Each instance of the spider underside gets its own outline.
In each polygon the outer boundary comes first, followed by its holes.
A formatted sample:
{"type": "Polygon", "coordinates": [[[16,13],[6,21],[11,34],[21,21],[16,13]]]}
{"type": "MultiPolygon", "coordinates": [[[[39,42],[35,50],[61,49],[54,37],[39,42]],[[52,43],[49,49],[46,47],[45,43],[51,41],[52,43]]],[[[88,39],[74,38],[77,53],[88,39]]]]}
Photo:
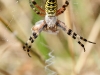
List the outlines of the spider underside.
{"type": "Polygon", "coordinates": [[[66,8],[69,4],[70,3],[66,0],[64,5],[59,9],[57,11],[57,0],[46,0],[45,6],[45,10],[44,10],[39,6],[37,4],[34,0],[30,1],[32,0],[29,0],[30,5],[33,10],[39,15],[41,16],[45,16],[45,19],[43,20],[39,20],[41,21],[36,22],[35,26],[33,26],[31,30],[32,30],[32,35],[30,36],[28,41],[27,41],[23,47],[24,50],[27,51],[28,55],[31,57],[29,53],[31,48],[31,46],[35,39],[37,38],[41,31],[44,31],[49,32],[50,31],[54,33],[59,31],[59,29],[62,29],[63,30],[74,39],[76,39],[78,43],[82,48],[83,46],[84,52],[85,50],[84,44],[81,43],[81,40],[87,42],[91,43],[96,44],[96,43],[89,41],[86,39],[80,36],[71,30],[72,29],[67,28],[67,26],[65,25],[66,24],[57,19],[57,16],[63,13],[66,9],[66,8]],[[38,9],[39,10],[41,11],[38,11],[36,10],[38,9]],[[36,6],[37,9],[36,9],[35,8],[36,6]]]}

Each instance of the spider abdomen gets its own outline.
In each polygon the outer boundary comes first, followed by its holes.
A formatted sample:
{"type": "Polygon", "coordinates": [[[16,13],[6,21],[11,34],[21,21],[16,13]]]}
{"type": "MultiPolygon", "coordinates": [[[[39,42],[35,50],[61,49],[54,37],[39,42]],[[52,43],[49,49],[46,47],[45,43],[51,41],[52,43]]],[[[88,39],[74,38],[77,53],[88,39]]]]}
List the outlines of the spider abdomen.
{"type": "Polygon", "coordinates": [[[55,16],[56,15],[57,7],[57,0],[46,0],[45,7],[45,11],[47,15],[48,13],[48,16],[55,16]]]}

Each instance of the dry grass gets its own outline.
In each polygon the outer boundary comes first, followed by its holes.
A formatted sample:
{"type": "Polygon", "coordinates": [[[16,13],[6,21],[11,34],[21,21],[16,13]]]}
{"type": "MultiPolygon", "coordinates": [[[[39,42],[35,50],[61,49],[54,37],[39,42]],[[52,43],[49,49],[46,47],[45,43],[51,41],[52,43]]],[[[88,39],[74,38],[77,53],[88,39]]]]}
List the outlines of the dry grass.
{"type": "MultiPolygon", "coordinates": [[[[31,28],[37,20],[44,19],[40,17],[34,13],[33,12],[29,5],[29,4],[28,0],[19,0],[18,2],[15,0],[9,0],[11,1],[5,0],[0,0],[0,75],[47,75],[44,69],[45,65],[45,61],[48,57],[48,52],[51,50],[49,49],[54,50],[54,56],[56,57],[54,61],[55,61],[54,65],[52,65],[52,69],[56,71],[58,74],[59,75],[99,75],[100,73],[100,64],[99,66],[100,60],[99,61],[100,55],[100,45],[99,47],[100,41],[100,24],[99,26],[100,22],[100,1],[98,0],[95,1],[91,0],[70,0],[70,5],[67,7],[66,12],[58,17],[61,21],[65,22],[66,26],[72,29],[80,35],[85,37],[89,39],[88,40],[96,42],[96,45],[93,45],[89,43],[83,44],[85,44],[86,52],[83,52],[83,49],[78,45],[76,41],[74,41],[71,37],[67,36],[67,34],[61,30],[60,30],[59,34],[55,35],[49,34],[43,31],[34,43],[32,49],[30,53],[32,57],[33,58],[29,58],[27,54],[22,48],[23,45],[27,40],[31,34],[31,28]]],[[[39,5],[44,6],[45,0],[36,0],[39,5]]],[[[58,4],[60,8],[61,7],[65,1],[58,0],[58,4]]]]}

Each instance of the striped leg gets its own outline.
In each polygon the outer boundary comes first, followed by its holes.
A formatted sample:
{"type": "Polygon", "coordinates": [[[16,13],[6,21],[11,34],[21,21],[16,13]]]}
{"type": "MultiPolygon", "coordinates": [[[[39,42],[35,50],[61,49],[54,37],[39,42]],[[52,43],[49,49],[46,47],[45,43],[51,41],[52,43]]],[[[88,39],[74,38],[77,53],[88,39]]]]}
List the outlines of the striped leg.
{"type": "Polygon", "coordinates": [[[29,57],[31,57],[29,53],[31,48],[31,46],[34,41],[38,36],[36,32],[33,32],[33,33],[30,37],[28,41],[27,41],[23,47],[24,50],[27,51],[29,57]]]}
{"type": "Polygon", "coordinates": [[[85,53],[85,49],[84,44],[82,44],[80,40],[94,44],[96,44],[96,43],[89,41],[86,39],[80,36],[74,32],[70,29],[67,28],[63,22],[59,21],[55,24],[64,30],[65,32],[66,30],[66,33],[72,37],[72,38],[77,40],[79,45],[81,45],[81,47],[83,47],[85,53]]]}
{"type": "Polygon", "coordinates": [[[45,11],[40,6],[37,5],[37,3],[34,0],[31,1],[31,0],[29,0],[30,6],[31,6],[31,8],[34,10],[34,12],[36,12],[36,14],[40,15],[40,16],[44,16],[45,15],[45,11]],[[35,7],[37,7],[41,12],[37,11],[35,7]],[[34,7],[34,6],[36,6],[34,7]]]}
{"type": "Polygon", "coordinates": [[[32,35],[30,36],[29,40],[25,43],[25,45],[23,46],[24,51],[27,51],[27,53],[28,53],[29,57],[31,57],[29,53],[30,52],[31,46],[34,41],[37,38],[39,34],[43,29],[46,24],[43,21],[40,20],[40,21],[37,22],[37,25],[35,25],[34,27],[32,27],[32,35]],[[40,21],[42,21],[40,22],[40,21]],[[41,23],[41,24],[40,24],[41,23]]]}
{"type": "Polygon", "coordinates": [[[59,9],[57,11],[56,16],[57,16],[63,13],[66,9],[66,8],[69,4],[70,3],[66,0],[65,4],[59,9]]]}

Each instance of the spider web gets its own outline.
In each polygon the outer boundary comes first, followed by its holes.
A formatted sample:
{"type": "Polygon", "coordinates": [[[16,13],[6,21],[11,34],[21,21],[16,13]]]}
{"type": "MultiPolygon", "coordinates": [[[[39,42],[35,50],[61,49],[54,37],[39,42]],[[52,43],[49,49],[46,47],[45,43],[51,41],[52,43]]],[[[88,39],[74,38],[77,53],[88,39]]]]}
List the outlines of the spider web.
{"type": "MultiPolygon", "coordinates": [[[[14,13],[16,13],[16,9],[14,9],[11,11],[12,17],[8,23],[8,24],[6,29],[8,28],[8,29],[10,29],[10,26],[12,22],[14,21],[15,14],[14,13]]],[[[3,37],[1,37],[1,39],[0,39],[1,41],[10,42],[11,43],[11,40],[8,39],[7,37],[5,37],[5,35],[3,37]]],[[[16,31],[12,32],[12,36],[15,36],[17,33],[16,31]]],[[[18,0],[16,0],[15,5],[18,4],[19,1],[18,0]]],[[[0,7],[1,9],[0,11],[2,11],[2,7],[0,7]]],[[[2,16],[2,14],[1,15],[2,16]]],[[[0,2],[1,2],[1,1],[0,2]]],[[[2,6],[2,5],[1,5],[2,6]]],[[[1,23],[1,22],[0,23],[1,23]]]]}
{"type": "Polygon", "coordinates": [[[50,51],[48,54],[49,58],[48,59],[47,58],[45,62],[47,65],[45,66],[45,70],[47,73],[47,75],[57,75],[57,73],[49,68],[51,66],[54,64],[55,56],[53,54],[54,50],[52,49],[48,46],[41,42],[41,44],[51,50],[50,51]]]}
{"type": "MultiPolygon", "coordinates": [[[[48,68],[50,66],[53,64],[53,61],[55,57],[52,54],[53,53],[53,50],[50,51],[50,52],[48,53],[48,55],[50,58],[46,60],[46,62],[45,63],[48,64],[45,66],[45,69],[47,73],[47,75],[57,75],[56,72],[53,71],[48,68]]],[[[11,14],[12,14],[12,16],[11,19],[9,20],[9,23],[8,23],[9,25],[7,26],[8,29],[7,30],[10,29],[14,21],[15,21],[16,15],[22,14],[21,13],[17,13],[19,11],[15,8],[15,9],[13,9],[13,10],[11,9],[11,14]],[[16,13],[17,13],[17,14],[16,13]]],[[[6,42],[14,44],[14,42],[12,40],[8,38],[9,36],[7,38],[5,34],[4,35],[3,37],[0,37],[0,41],[5,41],[6,42]]],[[[18,33],[17,30],[10,31],[12,32],[11,35],[14,37],[17,36],[18,33]]],[[[19,0],[17,0],[15,1],[14,6],[11,7],[15,7],[19,3],[19,0]]],[[[43,46],[44,46],[49,49],[50,48],[45,45],[44,43],[43,46]]],[[[41,0],[40,0],[40,5],[42,5],[42,3],[41,0]]],[[[29,36],[26,36],[29,37],[29,36]]],[[[42,7],[42,6],[41,6],[42,7]]],[[[29,32],[28,32],[29,33],[29,32]]],[[[27,40],[26,40],[27,41],[27,40]]]]}

